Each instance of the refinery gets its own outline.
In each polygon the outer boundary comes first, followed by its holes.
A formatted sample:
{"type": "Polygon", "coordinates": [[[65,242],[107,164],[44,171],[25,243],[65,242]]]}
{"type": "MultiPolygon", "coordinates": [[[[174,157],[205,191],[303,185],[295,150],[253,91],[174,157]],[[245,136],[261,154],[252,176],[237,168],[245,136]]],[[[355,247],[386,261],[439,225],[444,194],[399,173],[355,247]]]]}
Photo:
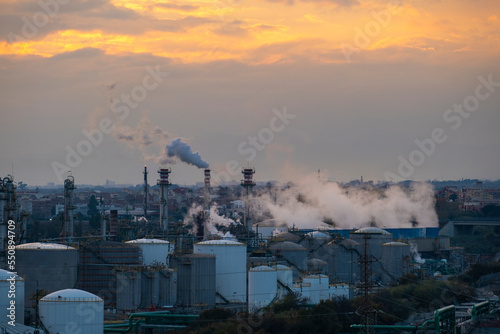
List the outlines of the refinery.
{"type": "MultiPolygon", "coordinates": [[[[497,255],[474,257],[462,247],[451,246],[450,239],[484,225],[497,226],[500,221],[472,222],[449,221],[444,227],[419,225],[428,217],[418,208],[411,212],[409,225],[379,224],[384,211],[359,225],[345,226],[331,219],[321,210],[324,219],[305,221],[298,210],[288,222],[280,213],[280,195],[292,192],[295,208],[312,201],[312,195],[289,184],[282,187],[268,184],[260,186],[255,182],[255,168],[242,168],[242,180],[237,187],[211,186],[211,169],[204,169],[204,180],[191,197],[170,182],[171,168],[159,168],[156,186],[148,185],[148,169],[144,166],[144,182],[136,193],[143,194],[134,200],[142,205],[123,208],[105,202],[107,197],[103,193],[97,201],[100,207],[93,229],[82,227],[82,215],[78,212],[78,186],[74,177],[68,175],[60,192],[60,204],[52,203],[58,212],[50,221],[59,222],[60,229],[58,237],[41,237],[32,242],[30,216],[36,216],[35,202],[23,201],[31,193],[20,188],[11,175],[3,178],[0,188],[1,267],[8,270],[0,270],[1,333],[160,333],[187,328],[205,311],[223,309],[235,314],[244,313],[263,314],[288,296],[297,296],[311,307],[328,301],[359,300],[361,304],[355,312],[359,321],[351,321],[351,332],[407,332],[464,333],[478,326],[485,316],[488,321],[498,320],[498,275],[482,285],[492,287],[470,304],[457,304],[456,300],[435,308],[427,318],[395,327],[380,325],[373,321],[374,307],[369,301],[371,294],[396,285],[409,277],[428,278],[443,281],[452,276],[464,274],[472,265],[499,260],[497,255]],[[181,200],[188,208],[180,221],[172,211],[181,200]],[[270,208],[265,209],[262,201],[270,202],[270,208]]],[[[348,187],[373,191],[380,198],[384,191],[362,181],[348,187]]],[[[353,190],[344,188],[342,194],[353,190]]]]}

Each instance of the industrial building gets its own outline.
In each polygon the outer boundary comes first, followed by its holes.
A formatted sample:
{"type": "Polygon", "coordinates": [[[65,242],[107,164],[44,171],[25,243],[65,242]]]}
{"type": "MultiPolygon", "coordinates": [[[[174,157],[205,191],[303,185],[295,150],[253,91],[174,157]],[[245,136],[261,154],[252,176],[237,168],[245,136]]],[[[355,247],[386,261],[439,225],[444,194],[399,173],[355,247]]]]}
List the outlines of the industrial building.
{"type": "MultiPolygon", "coordinates": [[[[160,312],[162,319],[167,318],[165,312],[188,312],[195,314],[210,308],[221,307],[243,310],[258,311],[293,292],[313,304],[337,298],[352,298],[362,277],[363,264],[360,258],[369,256],[372,260],[371,278],[382,286],[393,283],[409,272],[422,269],[422,265],[416,258],[416,249],[423,255],[439,252],[439,256],[447,256],[451,265],[464,267],[464,254],[458,249],[450,248],[449,237],[440,237],[435,228],[383,229],[372,227],[344,230],[305,230],[289,229],[271,218],[259,221],[252,216],[249,201],[255,183],[253,177],[254,169],[243,168],[243,219],[240,226],[230,226],[235,239],[208,236],[207,224],[211,222],[211,201],[210,170],[204,169],[204,190],[200,194],[203,212],[195,221],[196,233],[190,233],[178,222],[169,219],[169,192],[172,185],[169,180],[170,168],[159,168],[159,192],[158,203],[151,203],[147,200],[151,193],[147,186],[147,168],[144,172],[144,220],[127,219],[125,214],[111,208],[103,213],[99,234],[91,237],[76,237],[74,232],[75,182],[74,177],[68,177],[64,185],[63,231],[57,241],[18,244],[15,248],[17,259],[16,276],[18,314],[27,315],[26,321],[31,324],[37,321],[49,332],[57,332],[70,322],[72,327],[85,333],[103,333],[105,320],[121,321],[134,313],[160,312]],[[91,322],[76,311],[78,307],[93,313],[91,322]],[[160,210],[157,216],[149,211],[156,206],[160,210]]],[[[14,178],[8,177],[0,184],[0,228],[5,234],[9,219],[18,219],[14,178]]],[[[13,274],[0,270],[0,292],[7,288],[6,278],[13,274]]],[[[5,257],[6,244],[2,248],[5,257]]]]}

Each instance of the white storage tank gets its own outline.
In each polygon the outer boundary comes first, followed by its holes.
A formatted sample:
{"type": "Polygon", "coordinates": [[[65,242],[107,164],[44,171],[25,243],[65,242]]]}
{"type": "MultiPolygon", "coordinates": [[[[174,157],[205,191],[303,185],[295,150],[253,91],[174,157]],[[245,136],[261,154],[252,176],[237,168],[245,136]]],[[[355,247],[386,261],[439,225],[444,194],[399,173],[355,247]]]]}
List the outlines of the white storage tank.
{"type": "Polygon", "coordinates": [[[102,299],[95,295],[85,291],[76,289],[66,289],[51,293],[40,300],[39,304],[40,318],[43,324],[50,333],[71,333],[100,334],[104,332],[104,303],[102,299]]]}
{"type": "Polygon", "coordinates": [[[235,241],[227,240],[211,240],[194,244],[194,254],[207,254],[216,256],[216,291],[218,295],[218,302],[235,302],[246,303],[247,299],[246,290],[246,245],[235,241]]]}
{"type": "Polygon", "coordinates": [[[78,274],[78,250],[72,247],[60,244],[52,243],[43,243],[35,242],[16,246],[16,272],[25,279],[25,307],[28,308],[34,307],[34,302],[31,298],[37,289],[53,292],[68,288],[74,288],[77,282],[78,274]]]}
{"type": "Polygon", "coordinates": [[[257,267],[251,268],[248,274],[248,296],[250,311],[256,311],[270,304],[277,295],[277,269],[266,266],[259,266],[257,267]]]}
{"type": "Polygon", "coordinates": [[[126,243],[138,245],[142,249],[143,263],[145,265],[163,265],[168,266],[169,253],[171,255],[174,251],[174,245],[168,241],[159,239],[137,239],[135,240],[127,241],[126,243]]]}
{"type": "Polygon", "coordinates": [[[381,259],[383,270],[382,280],[385,282],[389,282],[398,280],[402,276],[408,272],[411,259],[410,245],[406,243],[400,242],[390,242],[382,244],[381,259]]]}
{"type": "Polygon", "coordinates": [[[1,321],[14,321],[18,323],[24,323],[24,280],[19,276],[14,273],[1,269],[0,270],[0,317],[1,321]],[[11,301],[16,303],[11,307],[11,301]],[[13,315],[15,317],[9,317],[9,315],[13,315]]]}
{"type": "Polygon", "coordinates": [[[293,269],[287,266],[278,264],[279,265],[274,266],[277,272],[277,280],[280,282],[277,284],[281,284],[289,288],[291,288],[293,284],[293,269]]]}

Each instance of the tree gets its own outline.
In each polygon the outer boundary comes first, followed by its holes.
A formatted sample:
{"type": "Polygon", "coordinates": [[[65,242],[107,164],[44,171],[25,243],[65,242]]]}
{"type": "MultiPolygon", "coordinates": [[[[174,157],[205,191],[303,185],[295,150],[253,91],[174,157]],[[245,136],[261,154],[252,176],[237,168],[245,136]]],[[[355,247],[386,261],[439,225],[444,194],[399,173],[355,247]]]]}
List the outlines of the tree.
{"type": "Polygon", "coordinates": [[[96,199],[95,195],[92,195],[89,200],[88,207],[87,215],[89,216],[89,224],[92,229],[96,230],[100,228],[101,216],[100,212],[97,208],[98,202],[96,199]]]}

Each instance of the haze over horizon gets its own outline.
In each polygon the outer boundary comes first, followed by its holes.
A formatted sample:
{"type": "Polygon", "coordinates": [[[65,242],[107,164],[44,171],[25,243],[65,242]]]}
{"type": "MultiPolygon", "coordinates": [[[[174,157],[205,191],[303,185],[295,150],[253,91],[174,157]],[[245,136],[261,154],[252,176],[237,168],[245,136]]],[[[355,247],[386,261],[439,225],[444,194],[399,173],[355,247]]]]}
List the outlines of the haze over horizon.
{"type": "Polygon", "coordinates": [[[178,184],[203,182],[203,168],[209,165],[215,175],[240,180],[240,167],[256,167],[255,180],[291,181],[321,169],[322,178],[343,181],[354,179],[383,180],[391,175],[413,180],[475,178],[500,180],[500,66],[500,6],[496,0],[390,1],[373,0],[273,1],[269,0],[243,1],[194,1],[98,0],[76,1],[64,0],[2,1],[0,25],[0,178],[10,173],[13,165],[15,179],[30,184],[60,183],[65,167],[71,170],[77,184],[140,183],[143,166],[148,164],[150,185],[157,181],[156,169],[164,163],[172,168],[171,181],[178,184]],[[67,158],[71,149],[81,158],[67,158]]]}

